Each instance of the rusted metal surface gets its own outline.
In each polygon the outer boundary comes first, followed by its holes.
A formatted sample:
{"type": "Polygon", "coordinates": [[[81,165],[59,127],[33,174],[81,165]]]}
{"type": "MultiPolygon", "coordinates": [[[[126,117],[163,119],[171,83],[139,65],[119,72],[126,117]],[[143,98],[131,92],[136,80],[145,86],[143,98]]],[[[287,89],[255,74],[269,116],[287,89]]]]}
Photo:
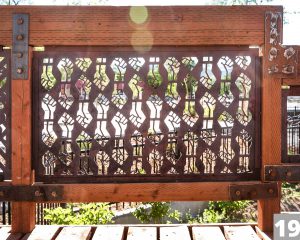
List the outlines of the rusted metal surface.
{"type": "Polygon", "coordinates": [[[282,89],[282,162],[287,163],[300,163],[300,86],[290,86],[290,89],[282,89]]]}
{"type": "Polygon", "coordinates": [[[12,69],[11,67],[12,75],[12,79],[28,79],[28,56],[29,34],[29,14],[13,14],[13,29],[12,52],[12,69]]]}
{"type": "Polygon", "coordinates": [[[229,186],[230,199],[231,201],[242,200],[257,200],[262,199],[275,198],[279,196],[278,193],[278,188],[277,183],[261,183],[257,184],[243,184],[245,185],[238,184],[234,184],[229,186]]]}
{"type": "Polygon", "coordinates": [[[49,48],[44,52],[36,52],[34,56],[34,130],[34,162],[37,181],[50,182],[120,182],[151,181],[193,181],[254,180],[259,178],[259,98],[259,71],[258,50],[244,47],[227,48],[223,47],[213,48],[160,48],[141,52],[126,48],[49,48]]]}
{"type": "Polygon", "coordinates": [[[0,201],[18,201],[16,202],[24,201],[29,202],[27,201],[37,202],[58,201],[63,199],[63,186],[59,186],[51,185],[43,186],[39,185],[41,186],[0,186],[0,201]]]}
{"type": "Polygon", "coordinates": [[[290,164],[288,165],[266,165],[265,168],[265,180],[268,181],[276,181],[295,182],[299,182],[300,180],[300,165],[290,164]]]}
{"type": "Polygon", "coordinates": [[[0,49],[0,175],[2,175],[4,179],[10,179],[11,173],[11,122],[10,120],[11,112],[10,85],[11,87],[10,80],[11,80],[10,75],[10,51],[0,49]]]}

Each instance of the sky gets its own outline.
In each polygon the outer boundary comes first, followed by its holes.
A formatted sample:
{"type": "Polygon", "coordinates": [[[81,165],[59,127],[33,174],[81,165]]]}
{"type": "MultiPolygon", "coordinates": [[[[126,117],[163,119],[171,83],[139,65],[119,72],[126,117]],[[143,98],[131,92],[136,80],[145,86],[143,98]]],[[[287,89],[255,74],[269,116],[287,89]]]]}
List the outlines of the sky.
{"type": "MultiPolygon", "coordinates": [[[[300,45],[300,0],[275,0],[270,4],[275,5],[283,5],[285,10],[285,22],[283,32],[284,37],[283,40],[283,44],[288,45],[300,45]]],[[[158,6],[171,5],[206,5],[211,3],[213,1],[207,0],[150,0],[104,0],[102,5],[125,6],[137,6],[148,5],[146,6],[154,5],[158,6]]],[[[31,0],[32,4],[37,5],[67,5],[68,2],[72,2],[72,0],[31,0]]],[[[86,5],[95,3],[95,0],[81,0],[82,5],[86,5]]]]}

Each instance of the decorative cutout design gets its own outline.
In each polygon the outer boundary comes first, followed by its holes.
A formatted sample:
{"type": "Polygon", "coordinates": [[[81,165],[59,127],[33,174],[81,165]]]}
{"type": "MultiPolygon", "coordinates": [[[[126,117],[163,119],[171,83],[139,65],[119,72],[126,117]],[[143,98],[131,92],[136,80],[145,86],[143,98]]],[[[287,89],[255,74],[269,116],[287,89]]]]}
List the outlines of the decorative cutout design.
{"type": "Polygon", "coordinates": [[[269,63],[267,64],[269,74],[277,74],[281,73],[283,77],[288,77],[290,78],[297,77],[297,71],[298,59],[297,61],[298,50],[295,50],[293,46],[282,46],[282,12],[267,12],[266,15],[266,41],[265,52],[268,57],[269,63]]]}
{"type": "Polygon", "coordinates": [[[125,51],[115,52],[81,52],[73,53],[69,51],[48,55],[47,51],[40,55],[36,53],[40,76],[35,76],[33,87],[38,89],[36,116],[39,121],[39,132],[36,136],[35,161],[37,180],[50,183],[55,181],[66,182],[102,182],[153,181],[208,180],[213,176],[221,180],[246,179],[256,179],[259,175],[259,167],[255,165],[255,129],[256,98],[255,72],[255,52],[219,50],[204,53],[200,51],[183,51],[138,53],[125,51]]]}
{"type": "Polygon", "coordinates": [[[0,174],[4,176],[4,179],[9,180],[11,175],[11,116],[11,101],[10,96],[11,98],[10,91],[11,93],[10,82],[11,82],[9,65],[10,59],[10,51],[4,50],[0,52],[0,174]]]}

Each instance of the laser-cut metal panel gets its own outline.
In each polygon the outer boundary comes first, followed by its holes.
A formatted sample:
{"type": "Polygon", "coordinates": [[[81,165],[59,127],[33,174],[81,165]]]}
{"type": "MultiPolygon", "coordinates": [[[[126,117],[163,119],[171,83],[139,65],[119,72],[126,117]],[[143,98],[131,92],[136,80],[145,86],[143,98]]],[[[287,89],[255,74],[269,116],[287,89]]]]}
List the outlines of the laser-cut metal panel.
{"type": "Polygon", "coordinates": [[[34,82],[36,111],[35,156],[34,158],[37,180],[48,182],[108,182],[165,181],[247,180],[259,178],[259,169],[257,141],[257,134],[259,122],[259,102],[258,85],[259,79],[257,51],[244,48],[225,49],[221,47],[216,50],[205,48],[158,48],[145,53],[140,53],[126,49],[89,49],[89,52],[76,48],[61,48],[35,54],[34,82]]]}
{"type": "Polygon", "coordinates": [[[10,160],[11,150],[11,128],[10,115],[11,115],[10,111],[11,107],[10,90],[10,51],[4,50],[3,52],[0,48],[0,175],[4,175],[4,179],[10,179],[11,173],[11,164],[10,160]]]}

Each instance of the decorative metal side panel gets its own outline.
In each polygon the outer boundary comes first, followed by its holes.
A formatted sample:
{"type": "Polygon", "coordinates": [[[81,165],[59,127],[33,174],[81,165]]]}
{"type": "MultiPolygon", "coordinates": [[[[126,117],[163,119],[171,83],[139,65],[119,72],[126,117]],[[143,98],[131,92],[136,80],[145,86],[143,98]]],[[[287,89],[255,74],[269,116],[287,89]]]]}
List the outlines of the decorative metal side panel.
{"type": "Polygon", "coordinates": [[[11,126],[10,115],[11,117],[11,101],[10,96],[11,98],[10,91],[11,93],[10,86],[10,51],[3,50],[5,51],[0,50],[0,175],[4,175],[4,179],[10,179],[11,173],[11,126]]]}
{"type": "Polygon", "coordinates": [[[161,181],[210,181],[259,179],[259,150],[257,146],[259,121],[259,70],[258,51],[245,48],[228,49],[220,47],[211,50],[203,48],[157,48],[145,53],[139,53],[129,49],[89,49],[89,53],[79,48],[52,50],[35,54],[34,86],[35,108],[35,154],[34,158],[37,181],[52,182],[110,182],[161,181]]]}

